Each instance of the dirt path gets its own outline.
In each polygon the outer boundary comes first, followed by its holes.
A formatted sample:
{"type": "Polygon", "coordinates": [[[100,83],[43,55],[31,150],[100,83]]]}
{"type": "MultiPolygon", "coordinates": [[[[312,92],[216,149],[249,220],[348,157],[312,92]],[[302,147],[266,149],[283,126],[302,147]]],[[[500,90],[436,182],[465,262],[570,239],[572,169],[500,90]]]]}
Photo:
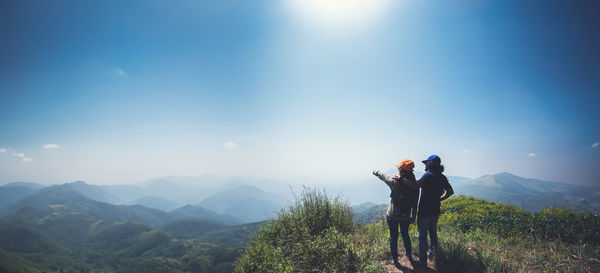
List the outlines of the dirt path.
{"type": "MultiPolygon", "coordinates": [[[[428,261],[428,268],[420,268],[415,262],[413,266],[407,258],[403,255],[399,257],[399,262],[401,266],[400,268],[396,268],[392,261],[385,261],[381,263],[385,271],[389,273],[413,273],[411,272],[419,273],[424,272],[422,273],[428,272],[426,273],[438,272],[436,268],[432,265],[431,261],[428,261]]],[[[413,256],[413,260],[418,261],[418,258],[413,256]]]]}

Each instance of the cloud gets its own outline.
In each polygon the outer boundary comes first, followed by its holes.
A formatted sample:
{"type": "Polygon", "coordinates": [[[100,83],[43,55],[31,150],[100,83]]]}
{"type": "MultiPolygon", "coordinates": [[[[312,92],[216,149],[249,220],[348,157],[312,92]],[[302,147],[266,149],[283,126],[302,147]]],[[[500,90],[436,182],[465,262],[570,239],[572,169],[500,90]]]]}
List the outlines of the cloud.
{"type": "Polygon", "coordinates": [[[127,77],[128,75],[124,70],[118,67],[117,67],[112,70],[120,77],[127,77]]]}
{"type": "Polygon", "coordinates": [[[462,151],[463,153],[467,153],[471,151],[468,149],[463,149],[462,151]]]}
{"type": "Polygon", "coordinates": [[[528,157],[536,157],[539,155],[535,153],[530,153],[529,152],[528,157]]]}
{"type": "Polygon", "coordinates": [[[33,162],[34,160],[33,158],[27,157],[26,157],[24,153],[13,153],[13,156],[19,157],[21,158],[21,162],[25,163],[29,162],[33,162]]]}
{"type": "Polygon", "coordinates": [[[45,149],[55,149],[61,147],[57,144],[47,144],[42,147],[45,149]]]}
{"type": "Polygon", "coordinates": [[[22,157],[21,161],[24,163],[31,162],[35,161],[34,160],[33,158],[26,157],[22,157]]]}
{"type": "Polygon", "coordinates": [[[7,149],[5,148],[0,148],[0,152],[7,152],[7,149]]]}
{"type": "Polygon", "coordinates": [[[598,148],[600,146],[600,142],[596,142],[592,144],[591,147],[594,148],[598,148]]]}
{"type": "Polygon", "coordinates": [[[224,145],[225,148],[228,149],[232,149],[237,147],[237,144],[233,142],[226,142],[224,145]]]}

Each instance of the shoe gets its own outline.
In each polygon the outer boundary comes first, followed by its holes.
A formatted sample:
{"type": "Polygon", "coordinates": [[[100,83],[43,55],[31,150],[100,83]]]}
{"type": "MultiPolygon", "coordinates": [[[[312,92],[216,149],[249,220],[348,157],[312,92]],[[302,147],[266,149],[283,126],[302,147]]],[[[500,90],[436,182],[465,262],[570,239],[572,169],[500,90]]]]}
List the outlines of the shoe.
{"type": "Polygon", "coordinates": [[[427,252],[427,256],[430,258],[434,257],[433,256],[433,250],[431,249],[430,248],[427,252]]]}
{"type": "Polygon", "coordinates": [[[419,261],[417,264],[418,267],[421,268],[427,268],[427,262],[425,262],[419,261]]]}
{"type": "Polygon", "coordinates": [[[401,269],[402,266],[401,265],[397,260],[396,262],[395,260],[394,265],[397,269],[401,269]]]}

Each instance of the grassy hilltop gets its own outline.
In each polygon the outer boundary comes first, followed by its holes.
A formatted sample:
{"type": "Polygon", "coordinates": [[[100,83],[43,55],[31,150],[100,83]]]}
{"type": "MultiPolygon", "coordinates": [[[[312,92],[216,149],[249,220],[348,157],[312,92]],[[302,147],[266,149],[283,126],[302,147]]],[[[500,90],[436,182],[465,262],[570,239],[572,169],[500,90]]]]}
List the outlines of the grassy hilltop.
{"type": "MultiPolygon", "coordinates": [[[[433,264],[437,272],[600,272],[600,217],[584,212],[578,212],[568,209],[547,208],[535,214],[513,206],[471,197],[457,196],[443,202],[438,229],[440,240],[440,249],[434,257],[433,264]]],[[[383,265],[389,263],[388,234],[387,224],[382,220],[364,226],[352,224],[352,213],[348,205],[337,199],[331,199],[319,191],[310,190],[305,192],[295,205],[261,228],[256,236],[247,246],[245,251],[235,264],[235,272],[385,272],[383,265]]],[[[411,224],[410,234],[413,241],[413,254],[419,253],[416,226],[411,224]]]]}

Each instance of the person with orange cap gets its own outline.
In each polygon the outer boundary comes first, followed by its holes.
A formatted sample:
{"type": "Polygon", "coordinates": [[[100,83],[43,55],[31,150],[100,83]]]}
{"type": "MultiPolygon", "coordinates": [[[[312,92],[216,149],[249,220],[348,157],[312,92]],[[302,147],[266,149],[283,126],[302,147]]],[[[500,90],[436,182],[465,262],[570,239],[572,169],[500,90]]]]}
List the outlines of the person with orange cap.
{"type": "Polygon", "coordinates": [[[403,240],[406,253],[405,254],[409,262],[413,263],[412,253],[412,245],[408,232],[410,223],[414,223],[417,211],[417,203],[419,195],[419,186],[413,172],[415,165],[413,161],[409,159],[405,159],[399,164],[394,166],[398,168],[399,174],[393,177],[391,177],[380,171],[373,171],[373,174],[386,183],[391,190],[391,200],[387,210],[386,217],[390,233],[390,240],[389,240],[392,259],[396,267],[400,267],[398,260],[398,252],[397,248],[398,238],[398,225],[400,225],[400,231],[403,240]]]}

